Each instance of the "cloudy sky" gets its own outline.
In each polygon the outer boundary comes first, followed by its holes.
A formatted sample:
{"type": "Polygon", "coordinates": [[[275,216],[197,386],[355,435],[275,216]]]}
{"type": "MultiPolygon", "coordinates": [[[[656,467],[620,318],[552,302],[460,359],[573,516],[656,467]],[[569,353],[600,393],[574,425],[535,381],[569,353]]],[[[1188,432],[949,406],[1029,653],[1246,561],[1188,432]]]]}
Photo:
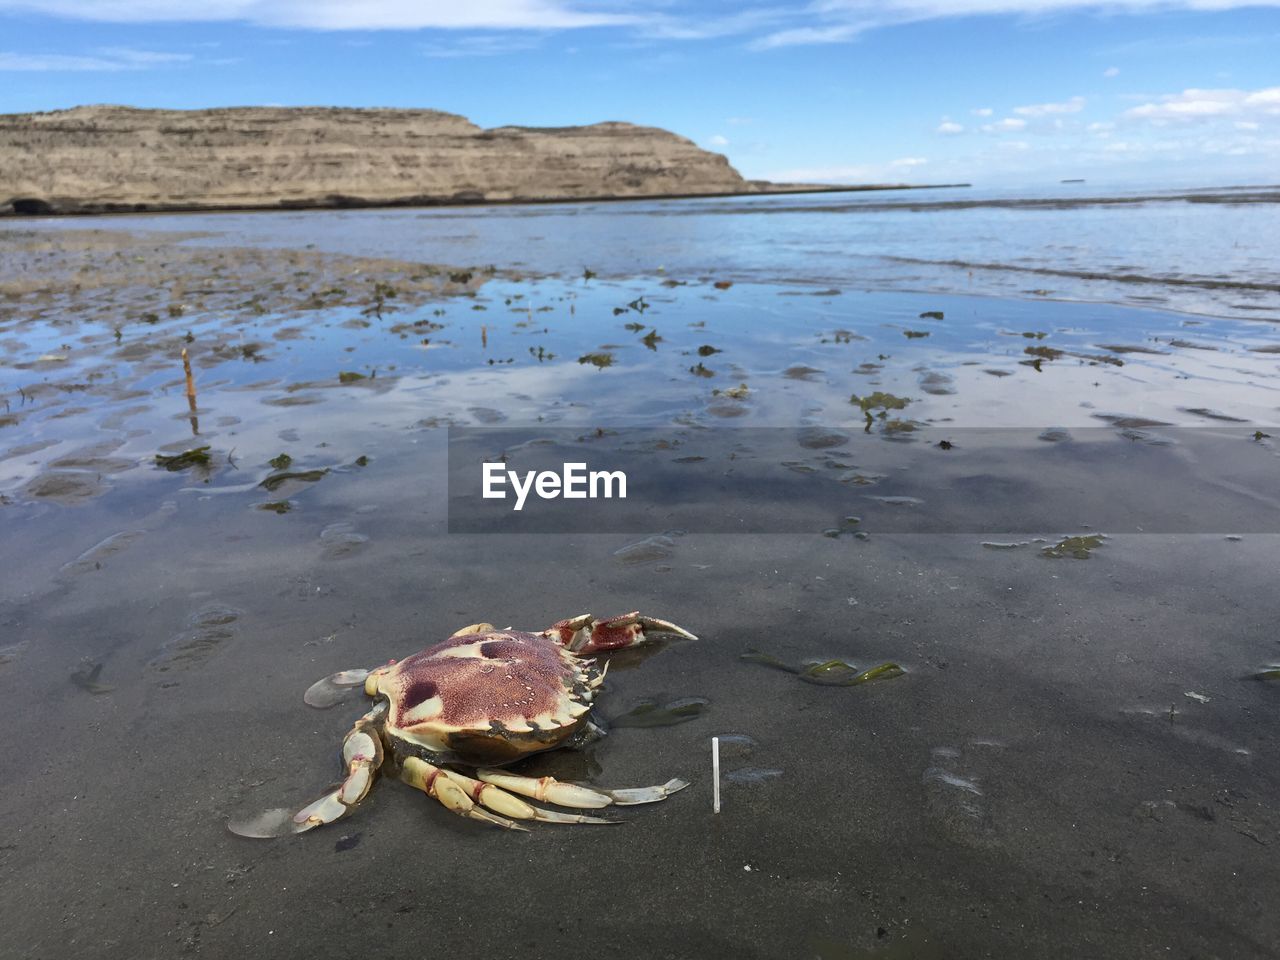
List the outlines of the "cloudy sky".
{"type": "Polygon", "coordinates": [[[662,126],[724,154],[748,177],[793,180],[928,182],[971,181],[983,185],[1033,185],[1070,177],[1130,184],[1274,183],[1280,180],[1280,0],[1248,4],[1225,0],[810,0],[37,0],[0,0],[0,112],[22,112],[104,102],[175,108],[251,104],[304,104],[431,107],[463,114],[482,125],[565,125],[616,119],[662,126]]]}

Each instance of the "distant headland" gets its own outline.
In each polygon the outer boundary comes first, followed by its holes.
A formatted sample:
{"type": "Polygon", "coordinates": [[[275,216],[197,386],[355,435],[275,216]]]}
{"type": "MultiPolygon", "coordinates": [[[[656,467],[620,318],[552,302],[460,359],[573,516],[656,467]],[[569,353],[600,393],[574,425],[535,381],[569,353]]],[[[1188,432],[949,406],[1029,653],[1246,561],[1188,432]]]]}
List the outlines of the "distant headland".
{"type": "Polygon", "coordinates": [[[566,127],[479,127],[462,116],[428,109],[289,107],[243,107],[182,111],[102,105],[39,113],[0,115],[0,215],[80,214],[179,211],[338,208],[586,201],[897,189],[913,188],[906,184],[829,185],[772,183],[744,179],[725,158],[667,130],[618,122],[566,127]]]}

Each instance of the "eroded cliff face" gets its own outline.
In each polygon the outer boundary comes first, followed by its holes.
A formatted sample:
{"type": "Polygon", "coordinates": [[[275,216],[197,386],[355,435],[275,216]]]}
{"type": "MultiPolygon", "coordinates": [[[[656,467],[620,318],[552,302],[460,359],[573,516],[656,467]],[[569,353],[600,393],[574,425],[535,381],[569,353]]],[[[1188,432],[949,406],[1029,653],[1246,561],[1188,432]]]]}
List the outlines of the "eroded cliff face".
{"type": "Polygon", "coordinates": [[[755,190],[725,160],[666,130],[623,123],[553,128],[503,127],[485,130],[460,116],[433,110],[251,107],[188,111],[146,110],[115,106],[93,106],[46,113],[0,115],[0,213],[342,206],[515,201],[743,193],[755,190]]]}

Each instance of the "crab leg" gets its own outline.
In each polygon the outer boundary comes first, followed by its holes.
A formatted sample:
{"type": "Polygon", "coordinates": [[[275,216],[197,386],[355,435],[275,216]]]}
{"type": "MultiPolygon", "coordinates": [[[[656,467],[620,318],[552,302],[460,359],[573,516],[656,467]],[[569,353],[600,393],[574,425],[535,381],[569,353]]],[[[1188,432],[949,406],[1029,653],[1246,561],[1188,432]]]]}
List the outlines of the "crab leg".
{"type": "Polygon", "coordinates": [[[515,793],[542,801],[573,808],[599,808],[610,805],[632,805],[659,801],[689,785],[687,781],[673,779],[662,785],[649,787],[613,790],[595,790],[558,781],[550,777],[532,778],[490,769],[477,770],[477,776],[485,782],[515,793]]]}
{"type": "Polygon", "coordinates": [[[446,776],[460,785],[473,800],[498,813],[514,819],[529,819],[554,823],[610,824],[624,822],[577,814],[569,814],[544,809],[531,805],[493,784],[471,778],[452,770],[443,770],[446,776]]]}
{"type": "Polygon", "coordinates": [[[380,704],[358,720],[343,741],[342,756],[347,772],[345,779],[338,787],[295,813],[285,808],[274,808],[256,816],[227,822],[228,829],[238,835],[251,838],[272,838],[303,832],[339,819],[344,816],[369,793],[375,776],[383,761],[383,752],[380,731],[387,705],[380,704]]]}
{"type": "Polygon", "coordinates": [[[386,704],[380,704],[358,720],[343,741],[342,758],[348,774],[337,789],[299,810],[292,818],[296,831],[300,832],[340,819],[366,797],[371,790],[374,778],[383,761],[383,750],[379,728],[386,713],[386,704]]]}
{"type": "Polygon", "coordinates": [[[371,671],[364,669],[353,669],[338,672],[322,679],[311,685],[304,695],[304,702],[319,709],[325,709],[335,705],[345,699],[353,688],[363,685],[371,671]]]}
{"type": "Polygon", "coordinates": [[[476,804],[464,788],[448,776],[444,770],[416,757],[409,757],[404,761],[400,776],[402,781],[422,791],[439,802],[450,811],[461,816],[486,822],[509,829],[520,830],[528,829],[505,817],[491,813],[476,804]]]}
{"type": "Polygon", "coordinates": [[[668,621],[644,616],[636,611],[605,619],[595,619],[590,613],[560,621],[546,631],[545,635],[558,641],[572,653],[581,654],[618,649],[636,645],[654,639],[645,633],[666,634],[693,640],[698,639],[694,634],[668,621]]]}

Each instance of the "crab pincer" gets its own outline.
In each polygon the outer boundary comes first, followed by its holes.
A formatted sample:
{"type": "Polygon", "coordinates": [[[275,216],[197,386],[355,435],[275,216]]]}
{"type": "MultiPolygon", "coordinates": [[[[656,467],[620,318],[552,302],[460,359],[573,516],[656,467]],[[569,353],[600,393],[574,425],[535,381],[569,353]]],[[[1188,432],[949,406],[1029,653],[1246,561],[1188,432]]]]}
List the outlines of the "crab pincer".
{"type": "Polygon", "coordinates": [[[630,613],[604,619],[596,619],[590,613],[555,623],[546,633],[577,655],[621,649],[650,641],[664,635],[696,640],[695,635],[671,622],[641,615],[637,610],[630,613]]]}

